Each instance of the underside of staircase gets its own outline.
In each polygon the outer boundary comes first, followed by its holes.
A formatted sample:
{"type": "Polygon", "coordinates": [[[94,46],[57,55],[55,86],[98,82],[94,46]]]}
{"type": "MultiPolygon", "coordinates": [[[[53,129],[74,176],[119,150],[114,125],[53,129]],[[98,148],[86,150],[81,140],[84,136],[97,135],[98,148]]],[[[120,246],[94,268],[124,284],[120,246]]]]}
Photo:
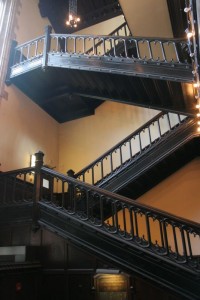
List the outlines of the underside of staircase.
{"type": "MultiPolygon", "coordinates": [[[[193,63],[188,42],[181,34],[182,30],[174,31],[175,39],[165,39],[137,37],[93,36],[85,36],[62,33],[51,33],[51,29],[47,26],[45,35],[21,45],[13,44],[6,84],[13,84],[23,92],[58,122],[61,123],[94,114],[97,107],[104,101],[108,100],[160,110],[162,113],[103,156],[72,177],[61,174],[42,166],[41,152],[36,167],[0,173],[0,225],[23,223],[28,224],[32,223],[34,232],[43,229],[47,229],[89,252],[113,264],[125,272],[142,276],[174,292],[184,299],[199,299],[200,289],[200,253],[194,251],[192,242],[199,243],[200,228],[198,224],[137,203],[137,198],[200,154],[199,137],[196,131],[193,81],[194,83],[193,63]],[[123,160],[121,151],[125,143],[131,148],[132,139],[138,140],[139,148],[129,159],[123,160]],[[119,153],[120,166],[113,169],[112,157],[113,153],[119,153]],[[94,182],[94,169],[98,165],[103,178],[94,182]],[[178,122],[171,127],[169,112],[177,115],[178,122]],[[111,169],[105,176],[104,163],[109,158],[111,162],[111,169]],[[149,132],[147,145],[142,145],[141,136],[145,132],[149,132]],[[158,127],[158,137],[152,138],[150,126],[158,127]],[[160,125],[163,119],[167,122],[169,128],[164,133],[160,125]],[[92,174],[90,183],[83,179],[86,173],[92,174]],[[48,180],[48,189],[42,185],[42,179],[48,180]],[[152,235],[155,228],[159,233],[158,240],[152,235]],[[165,47],[172,47],[169,55],[165,47]],[[34,184],[30,180],[30,176],[34,176],[34,184]]],[[[110,1],[106,19],[115,5],[114,1],[110,1]]],[[[168,1],[171,19],[173,21],[173,5],[168,1]]],[[[122,10],[116,9],[115,16],[120,14],[122,10]]],[[[45,17],[41,0],[40,8],[45,17]]],[[[175,21],[173,28],[177,26],[175,21]]]]}

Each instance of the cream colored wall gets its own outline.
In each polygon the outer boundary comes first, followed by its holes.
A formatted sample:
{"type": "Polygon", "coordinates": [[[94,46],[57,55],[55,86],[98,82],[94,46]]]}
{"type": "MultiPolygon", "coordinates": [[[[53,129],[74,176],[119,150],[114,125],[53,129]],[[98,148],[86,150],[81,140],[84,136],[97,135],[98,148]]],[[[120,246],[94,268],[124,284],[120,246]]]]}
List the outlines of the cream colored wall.
{"type": "Polygon", "coordinates": [[[40,36],[44,34],[46,25],[49,25],[49,22],[47,18],[41,18],[38,6],[39,0],[20,0],[21,5],[20,5],[18,21],[16,25],[17,25],[17,27],[15,31],[16,35],[16,39],[18,43],[19,44],[23,43],[40,36]]]}
{"type": "Polygon", "coordinates": [[[194,220],[192,221],[199,222],[200,220],[200,203],[199,199],[200,195],[199,187],[200,169],[200,158],[198,157],[192,161],[172,175],[163,181],[158,185],[146,193],[137,200],[142,203],[155,207],[184,218],[194,220]]]}
{"type": "Polygon", "coordinates": [[[72,169],[77,172],[90,163],[95,159],[135,130],[159,112],[157,111],[114,102],[105,102],[96,109],[95,115],[66,123],[60,125],[59,130],[59,169],[62,173],[67,171],[65,170],[72,169]]]}
{"type": "Polygon", "coordinates": [[[173,37],[170,21],[166,0],[119,0],[121,6],[127,21],[132,32],[134,36],[157,37],[173,37]]]}
{"type": "MultiPolygon", "coordinates": [[[[5,171],[12,169],[20,168],[29,166],[30,156],[32,154],[39,150],[43,151],[45,154],[45,163],[54,166],[58,166],[58,123],[54,120],[29,99],[13,85],[5,88],[8,95],[7,100],[3,99],[0,100],[0,164],[1,162],[0,170],[5,171]]],[[[20,43],[27,41],[44,33],[44,26],[48,24],[47,20],[40,17],[38,6],[38,1],[32,0],[20,0],[21,4],[19,8],[19,14],[16,19],[15,30],[16,40],[20,43]]]]}
{"type": "Polygon", "coordinates": [[[103,22],[97,24],[83,29],[76,32],[76,34],[86,34],[93,35],[91,34],[98,35],[107,35],[113,31],[118,27],[125,22],[124,18],[121,14],[120,16],[113,18],[103,22]]]}

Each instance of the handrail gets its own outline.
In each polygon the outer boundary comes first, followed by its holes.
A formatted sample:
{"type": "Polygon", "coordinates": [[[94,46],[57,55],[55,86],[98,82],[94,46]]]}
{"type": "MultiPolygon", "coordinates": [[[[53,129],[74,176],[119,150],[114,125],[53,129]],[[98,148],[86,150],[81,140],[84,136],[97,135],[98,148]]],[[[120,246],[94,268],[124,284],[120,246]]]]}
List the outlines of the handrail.
{"type": "Polygon", "coordinates": [[[92,57],[92,56],[103,57],[107,56],[113,58],[127,58],[131,61],[135,62],[152,63],[160,63],[176,65],[191,65],[190,49],[186,39],[176,39],[144,37],[105,35],[83,35],[50,33],[50,28],[49,32],[44,35],[30,41],[17,46],[15,52],[13,64],[11,67],[15,67],[27,61],[32,60],[41,56],[46,56],[50,53],[66,55],[80,55],[92,57]],[[45,47],[47,42],[50,47],[45,47]],[[49,52],[45,53],[45,48],[49,52]],[[95,47],[98,43],[99,47],[95,47]],[[88,52],[91,48],[92,50],[88,52]]]}
{"type": "Polygon", "coordinates": [[[87,166],[75,174],[74,177],[86,182],[100,186],[107,181],[118,174],[143,155],[148,151],[166,135],[170,133],[186,119],[186,116],[182,116],[178,114],[167,113],[161,112],[139,128],[129,135],[91,163],[87,166]]]}
{"type": "MultiPolygon", "coordinates": [[[[200,241],[200,224],[134,201],[130,199],[85,183],[42,166],[39,171],[37,167],[34,174],[35,178],[31,187],[34,187],[29,194],[24,193],[24,188],[20,194],[18,190],[17,199],[13,196],[16,191],[16,180],[20,174],[26,174],[29,169],[24,169],[7,172],[0,175],[0,204],[17,204],[28,201],[34,201],[34,195],[38,194],[40,201],[45,203],[55,211],[55,213],[60,212],[70,218],[70,216],[74,218],[79,222],[83,223],[87,226],[93,227],[98,231],[109,234],[111,238],[121,240],[131,246],[158,257],[163,260],[175,264],[181,268],[193,272],[200,272],[200,249],[199,245],[200,241]],[[49,183],[45,188],[42,183],[44,179],[49,183]],[[29,198],[31,193],[33,199],[29,198]],[[39,180],[35,179],[39,176],[39,180]],[[12,197],[10,201],[10,193],[12,197]]],[[[26,177],[21,176],[21,186],[26,188],[26,177]]],[[[38,205],[35,213],[37,213],[39,219],[38,205]]]]}

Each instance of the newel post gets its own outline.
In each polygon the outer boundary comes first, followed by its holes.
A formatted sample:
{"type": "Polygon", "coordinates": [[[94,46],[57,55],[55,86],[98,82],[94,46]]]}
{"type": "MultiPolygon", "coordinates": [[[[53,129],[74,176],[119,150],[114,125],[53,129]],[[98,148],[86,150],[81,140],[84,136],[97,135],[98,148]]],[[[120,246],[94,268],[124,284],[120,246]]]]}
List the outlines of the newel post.
{"type": "Polygon", "coordinates": [[[48,65],[48,54],[50,50],[51,44],[51,39],[52,27],[49,25],[45,27],[45,32],[44,45],[43,54],[42,67],[44,71],[48,65]]]}
{"type": "Polygon", "coordinates": [[[38,221],[39,215],[39,207],[38,202],[40,201],[41,197],[42,182],[41,169],[43,165],[43,160],[44,154],[42,151],[38,151],[35,155],[36,160],[35,161],[35,168],[34,187],[34,194],[33,213],[33,230],[36,231],[39,229],[38,221]]]}

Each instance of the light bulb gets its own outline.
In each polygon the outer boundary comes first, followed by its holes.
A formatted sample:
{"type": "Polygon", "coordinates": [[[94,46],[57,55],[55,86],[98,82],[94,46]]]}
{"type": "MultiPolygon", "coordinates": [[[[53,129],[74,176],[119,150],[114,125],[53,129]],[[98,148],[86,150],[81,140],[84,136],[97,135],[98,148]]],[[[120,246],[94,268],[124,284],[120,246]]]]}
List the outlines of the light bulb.
{"type": "Polygon", "coordinates": [[[198,119],[200,117],[200,113],[197,113],[196,117],[197,116],[198,119]]]}
{"type": "Polygon", "coordinates": [[[188,39],[192,37],[193,35],[193,33],[192,32],[188,32],[187,35],[187,37],[188,39]]]}
{"type": "Polygon", "coordinates": [[[198,88],[199,87],[199,83],[194,83],[193,86],[194,88],[198,88]]]}
{"type": "Polygon", "coordinates": [[[184,10],[185,13],[188,13],[191,9],[191,7],[185,7],[184,10]]]}
{"type": "Polygon", "coordinates": [[[200,132],[200,127],[199,128],[198,126],[197,131],[200,132]]]}
{"type": "Polygon", "coordinates": [[[198,110],[200,108],[200,104],[197,104],[196,107],[198,110]]]}

